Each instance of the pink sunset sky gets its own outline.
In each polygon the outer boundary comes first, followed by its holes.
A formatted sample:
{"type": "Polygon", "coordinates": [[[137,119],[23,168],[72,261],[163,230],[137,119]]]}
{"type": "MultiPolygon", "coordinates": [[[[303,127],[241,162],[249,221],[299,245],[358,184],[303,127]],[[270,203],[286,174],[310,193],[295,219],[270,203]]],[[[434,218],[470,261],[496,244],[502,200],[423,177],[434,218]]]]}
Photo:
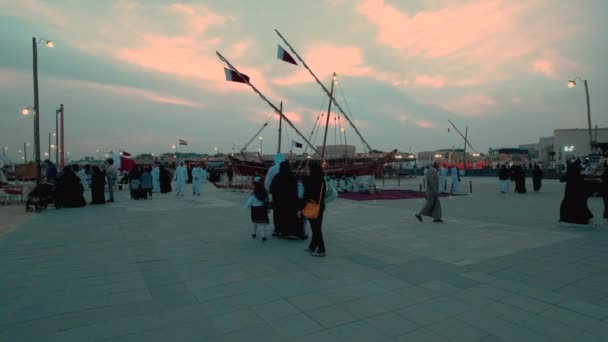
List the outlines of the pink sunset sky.
{"type": "MultiPolygon", "coordinates": [[[[212,152],[216,146],[222,152],[231,152],[233,144],[243,146],[272,114],[272,110],[244,84],[225,82],[223,65],[214,52],[219,51],[244,73],[276,106],[282,101],[287,115],[307,137],[319,113],[328,109],[325,94],[305,69],[276,60],[276,47],[281,42],[273,30],[279,29],[323,82],[328,86],[332,72],[338,73],[336,98],[350,114],[373,149],[415,151],[462,147],[462,139],[447,130],[450,119],[462,129],[468,125],[471,142],[479,151],[534,142],[560,128],[585,128],[587,123],[584,88],[568,89],[567,80],[581,75],[590,84],[593,125],[608,127],[607,71],[604,64],[608,56],[602,13],[608,13],[608,3],[598,0],[563,1],[543,0],[318,0],[290,2],[274,0],[246,1],[148,1],[0,0],[0,35],[4,51],[0,55],[0,102],[2,106],[0,145],[7,146],[15,159],[24,142],[33,142],[33,118],[20,115],[21,108],[33,105],[31,36],[53,39],[55,49],[39,48],[40,107],[42,151],[46,150],[48,132],[54,131],[54,112],[62,102],[66,109],[66,149],[75,158],[95,154],[95,150],[125,150],[135,154],[168,152],[179,138],[189,141],[186,151],[212,152]]],[[[276,150],[276,119],[262,133],[265,153],[276,150]]],[[[342,117],[348,141],[363,150],[360,140],[342,117]]],[[[340,144],[339,128],[331,127],[327,142],[340,144]]],[[[284,150],[297,138],[293,130],[286,130],[284,150]]],[[[259,148],[257,141],[249,150],[259,148]]]]}

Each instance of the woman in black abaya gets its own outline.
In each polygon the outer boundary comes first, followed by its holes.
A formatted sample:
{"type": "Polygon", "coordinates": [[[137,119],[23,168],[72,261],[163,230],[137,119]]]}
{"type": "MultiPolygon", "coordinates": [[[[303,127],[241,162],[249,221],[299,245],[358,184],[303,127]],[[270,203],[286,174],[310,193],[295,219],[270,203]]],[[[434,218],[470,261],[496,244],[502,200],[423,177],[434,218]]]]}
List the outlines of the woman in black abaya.
{"type": "Polygon", "coordinates": [[[161,193],[168,193],[172,191],[171,184],[172,177],[168,170],[167,170],[165,166],[160,166],[160,174],[159,178],[160,182],[160,187],[161,193]]]}
{"type": "Polygon", "coordinates": [[[106,185],[105,175],[98,166],[94,165],[92,169],[91,188],[92,201],[91,204],[106,204],[105,197],[105,183],[106,185]]]}
{"type": "Polygon", "coordinates": [[[66,166],[64,169],[62,174],[57,181],[55,187],[57,201],[64,207],[71,208],[82,207],[86,205],[86,202],[83,196],[84,190],[80,181],[80,178],[74,174],[72,167],[66,166]]]}
{"type": "Polygon", "coordinates": [[[291,237],[302,233],[298,231],[297,222],[298,204],[299,200],[298,197],[297,182],[295,177],[291,170],[288,161],[283,161],[280,165],[279,172],[274,178],[270,187],[270,193],[272,194],[273,210],[273,218],[276,234],[280,237],[291,237]]]}
{"type": "Polygon", "coordinates": [[[563,199],[560,206],[560,222],[575,224],[589,224],[589,222],[593,216],[587,205],[587,194],[585,188],[585,184],[583,176],[580,172],[580,163],[576,162],[568,165],[566,173],[560,180],[562,182],[566,182],[566,185],[563,199]]]}

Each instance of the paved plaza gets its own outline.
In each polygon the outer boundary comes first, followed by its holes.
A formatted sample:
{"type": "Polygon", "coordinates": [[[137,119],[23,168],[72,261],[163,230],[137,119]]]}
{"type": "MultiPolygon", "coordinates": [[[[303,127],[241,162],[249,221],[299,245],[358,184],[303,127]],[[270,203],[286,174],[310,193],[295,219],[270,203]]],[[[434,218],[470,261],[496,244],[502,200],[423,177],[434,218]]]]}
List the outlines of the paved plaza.
{"type": "MultiPolygon", "coordinates": [[[[326,258],[310,257],[304,250],[308,242],[252,239],[249,212],[242,208],[248,193],[217,190],[206,184],[202,196],[154,195],[153,201],[130,201],[127,190],[120,192],[116,203],[75,209],[49,210],[39,214],[25,214],[23,206],[0,207],[0,341],[459,341],[493,342],[498,341],[608,341],[608,226],[602,224],[602,199],[593,197],[588,202],[598,224],[594,227],[565,227],[557,224],[564,185],[554,180],[545,181],[542,193],[500,194],[495,178],[463,178],[466,195],[441,198],[445,223],[418,222],[413,215],[424,204],[420,199],[368,202],[337,200],[328,205],[323,226],[327,250],[326,258]],[[468,194],[470,180],[474,191],[468,194]]],[[[401,182],[402,188],[417,189],[420,179],[401,182]]]]}

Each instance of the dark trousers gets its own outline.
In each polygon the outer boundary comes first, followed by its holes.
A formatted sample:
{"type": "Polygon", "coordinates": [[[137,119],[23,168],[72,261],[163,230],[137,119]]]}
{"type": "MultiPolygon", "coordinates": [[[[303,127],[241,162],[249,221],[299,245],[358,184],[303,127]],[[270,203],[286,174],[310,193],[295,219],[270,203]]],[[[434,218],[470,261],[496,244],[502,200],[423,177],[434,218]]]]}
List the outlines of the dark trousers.
{"type": "Polygon", "coordinates": [[[325,252],[325,247],[322,232],[322,227],[323,215],[321,211],[317,219],[308,219],[311,227],[312,235],[311,241],[308,248],[312,251],[325,252]]]}

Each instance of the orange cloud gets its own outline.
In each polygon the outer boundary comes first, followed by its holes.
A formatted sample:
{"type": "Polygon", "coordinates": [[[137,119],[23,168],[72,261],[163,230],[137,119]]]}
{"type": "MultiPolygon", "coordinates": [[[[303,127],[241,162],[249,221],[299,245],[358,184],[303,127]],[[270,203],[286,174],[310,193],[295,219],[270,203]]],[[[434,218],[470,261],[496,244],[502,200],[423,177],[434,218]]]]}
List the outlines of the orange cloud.
{"type": "Polygon", "coordinates": [[[540,73],[550,78],[558,78],[559,76],[568,77],[567,74],[573,72],[577,65],[578,64],[563,57],[559,53],[552,51],[547,51],[539,58],[534,60],[529,64],[534,72],[540,73]]]}
{"type": "Polygon", "coordinates": [[[533,69],[547,75],[555,73],[554,61],[535,57],[554,44],[562,42],[577,29],[565,25],[547,14],[536,20],[534,26],[529,25],[529,16],[548,12],[553,8],[552,3],[546,0],[522,0],[518,1],[494,0],[450,1],[443,6],[437,6],[411,14],[383,0],[364,0],[357,7],[357,11],[377,29],[376,38],[377,42],[392,49],[399,54],[405,63],[424,60],[426,69],[433,74],[443,75],[440,80],[429,78],[415,79],[418,84],[439,87],[447,84],[461,86],[477,85],[489,81],[502,80],[512,77],[513,72],[504,68],[518,68],[524,71],[528,70],[527,60],[534,58],[533,69]]]}
{"type": "Polygon", "coordinates": [[[444,86],[445,85],[445,81],[444,77],[438,76],[435,77],[431,76],[423,75],[419,75],[421,76],[416,77],[415,82],[416,84],[425,86],[429,86],[435,88],[440,88],[444,86]]]}
{"type": "Polygon", "coordinates": [[[415,120],[414,122],[418,127],[425,128],[435,128],[437,127],[436,123],[433,122],[429,120],[422,120],[418,119],[420,120],[415,120]]]}

